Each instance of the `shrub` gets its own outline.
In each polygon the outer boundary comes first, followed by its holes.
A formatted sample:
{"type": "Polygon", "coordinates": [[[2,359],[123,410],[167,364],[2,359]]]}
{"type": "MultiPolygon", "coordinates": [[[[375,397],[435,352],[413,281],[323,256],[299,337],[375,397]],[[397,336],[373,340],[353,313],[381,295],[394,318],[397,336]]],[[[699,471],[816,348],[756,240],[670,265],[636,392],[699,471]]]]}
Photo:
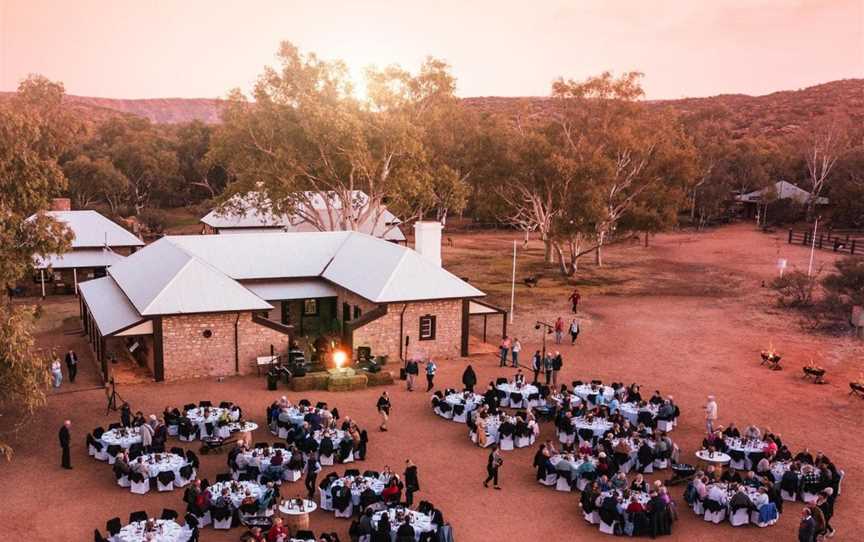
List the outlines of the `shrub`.
{"type": "Polygon", "coordinates": [[[151,233],[161,233],[165,228],[168,222],[168,214],[164,211],[160,209],[144,209],[137,217],[140,223],[142,223],[151,233]]]}
{"type": "Polygon", "coordinates": [[[804,272],[799,270],[793,270],[777,278],[772,282],[771,286],[778,294],[778,301],[782,306],[797,307],[810,307],[813,303],[813,295],[818,283],[818,273],[811,276],[804,272]]]}
{"type": "Polygon", "coordinates": [[[839,311],[848,313],[853,305],[864,305],[864,258],[856,257],[847,257],[835,262],[835,271],[824,278],[822,284],[828,295],[832,299],[832,303],[839,311]]]}

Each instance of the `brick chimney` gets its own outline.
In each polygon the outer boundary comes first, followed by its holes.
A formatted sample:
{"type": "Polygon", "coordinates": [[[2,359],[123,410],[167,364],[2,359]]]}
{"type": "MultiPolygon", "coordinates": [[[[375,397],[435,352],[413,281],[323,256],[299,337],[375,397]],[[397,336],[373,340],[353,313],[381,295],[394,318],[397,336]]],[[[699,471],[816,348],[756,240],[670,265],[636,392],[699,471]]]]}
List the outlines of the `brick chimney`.
{"type": "Polygon", "coordinates": [[[442,223],[433,221],[419,221],[414,223],[415,235],[415,250],[424,258],[440,267],[441,265],[441,241],[442,223]]]}
{"type": "Polygon", "coordinates": [[[71,202],[70,198],[53,198],[51,204],[50,211],[71,211],[71,202]]]}

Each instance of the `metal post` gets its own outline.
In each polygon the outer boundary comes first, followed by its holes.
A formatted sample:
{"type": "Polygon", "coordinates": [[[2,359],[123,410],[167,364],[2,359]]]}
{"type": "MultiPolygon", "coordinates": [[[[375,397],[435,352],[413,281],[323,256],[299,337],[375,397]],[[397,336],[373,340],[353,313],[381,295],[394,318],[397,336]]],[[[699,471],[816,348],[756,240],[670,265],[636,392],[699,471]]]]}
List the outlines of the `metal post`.
{"type": "Polygon", "coordinates": [[[43,299],[44,299],[46,295],[45,286],[45,282],[44,269],[40,269],[41,292],[41,294],[43,299]]]}
{"type": "Polygon", "coordinates": [[[73,291],[76,296],[78,295],[77,282],[77,268],[73,268],[73,282],[74,286],[73,291]]]}
{"type": "Polygon", "coordinates": [[[512,266],[511,289],[511,302],[510,309],[509,320],[512,325],[514,316],[515,292],[515,286],[516,264],[516,257],[517,243],[515,239],[513,242],[513,259],[512,266]]]}
{"type": "Polygon", "coordinates": [[[814,227],[810,255],[808,270],[808,277],[810,277],[812,273],[812,269],[815,251],[816,235],[818,224],[818,216],[814,222],[814,227]]]}

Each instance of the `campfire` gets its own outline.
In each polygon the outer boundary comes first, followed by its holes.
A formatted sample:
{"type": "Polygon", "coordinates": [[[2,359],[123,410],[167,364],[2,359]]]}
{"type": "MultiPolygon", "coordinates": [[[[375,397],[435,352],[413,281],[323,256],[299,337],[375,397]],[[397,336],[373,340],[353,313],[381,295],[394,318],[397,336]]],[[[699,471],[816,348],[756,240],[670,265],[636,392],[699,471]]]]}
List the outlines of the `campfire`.
{"type": "Polygon", "coordinates": [[[814,383],[819,384],[824,384],[824,376],[827,370],[822,367],[817,365],[811,360],[808,364],[803,367],[804,377],[807,378],[813,378],[814,383]]]}
{"type": "Polygon", "coordinates": [[[773,347],[773,344],[769,343],[769,347],[766,349],[761,351],[762,365],[768,364],[769,368],[773,370],[778,370],[782,369],[780,362],[782,358],[776,351],[773,347]]]}

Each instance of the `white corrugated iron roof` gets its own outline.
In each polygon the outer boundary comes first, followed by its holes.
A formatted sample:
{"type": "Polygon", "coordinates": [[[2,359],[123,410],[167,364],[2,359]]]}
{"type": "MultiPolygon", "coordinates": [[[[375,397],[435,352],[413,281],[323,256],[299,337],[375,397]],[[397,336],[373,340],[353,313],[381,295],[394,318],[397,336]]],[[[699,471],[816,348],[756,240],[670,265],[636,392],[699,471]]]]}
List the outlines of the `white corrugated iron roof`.
{"type": "MultiPolygon", "coordinates": [[[[257,192],[250,192],[243,195],[235,195],[225,209],[214,209],[202,218],[201,222],[219,230],[237,230],[249,228],[259,231],[271,231],[298,232],[317,231],[314,225],[297,216],[286,214],[275,214],[269,211],[270,205],[265,196],[257,192]]],[[[397,225],[402,222],[385,207],[376,221],[372,215],[359,226],[357,231],[396,242],[405,241],[405,236],[397,225]]],[[[312,207],[321,217],[322,224],[329,224],[330,220],[325,200],[326,194],[316,193],[308,193],[312,207]]],[[[369,198],[363,191],[355,190],[351,193],[356,207],[363,208],[369,198]]],[[[330,208],[339,210],[342,206],[340,199],[329,193],[330,208]]],[[[339,227],[335,225],[331,231],[339,231],[339,227]]]]}
{"type": "Polygon", "coordinates": [[[148,315],[253,310],[270,310],[271,306],[205,260],[194,256],[166,237],[146,247],[110,268],[108,272],[141,315],[148,315]]]}
{"type": "Polygon", "coordinates": [[[72,248],[102,247],[106,244],[110,247],[143,246],[144,242],[127,230],[95,211],[89,210],[76,210],[74,211],[47,211],[47,215],[65,223],[75,236],[72,242],[72,248]]]}
{"type": "MultiPolygon", "coordinates": [[[[781,180],[767,187],[741,195],[737,197],[738,201],[749,202],[761,202],[764,196],[769,194],[776,199],[792,199],[800,203],[804,203],[810,198],[810,193],[787,181],[781,180]]],[[[820,197],[817,200],[817,204],[822,205],[828,204],[828,198],[820,197]]]]}
{"type": "Polygon", "coordinates": [[[56,269],[74,268],[107,267],[111,266],[123,260],[125,257],[106,248],[88,248],[86,249],[76,249],[63,254],[51,254],[44,257],[36,256],[34,264],[37,269],[42,269],[50,267],[56,269]]]}
{"type": "Polygon", "coordinates": [[[267,310],[273,307],[261,298],[286,299],[275,292],[283,287],[283,294],[288,294],[290,279],[318,279],[310,282],[294,281],[289,295],[297,298],[333,295],[329,289],[321,295],[323,279],[377,303],[479,297],[485,294],[422,257],[414,250],[357,232],[316,232],[312,233],[282,233],[262,235],[168,236],[141,250],[109,269],[109,273],[142,315],[249,310],[267,310]],[[266,283],[238,282],[254,280],[270,281],[266,283]],[[257,292],[255,284],[264,284],[257,292]]]}
{"type": "Polygon", "coordinates": [[[286,280],[272,280],[248,282],[242,283],[245,287],[262,299],[270,301],[328,297],[334,297],[338,295],[338,288],[325,280],[317,279],[288,279],[286,280]]]}
{"type": "Polygon", "coordinates": [[[107,336],[138,323],[144,319],[127,298],[111,277],[103,277],[79,283],[79,290],[101,334],[107,336]]]}

